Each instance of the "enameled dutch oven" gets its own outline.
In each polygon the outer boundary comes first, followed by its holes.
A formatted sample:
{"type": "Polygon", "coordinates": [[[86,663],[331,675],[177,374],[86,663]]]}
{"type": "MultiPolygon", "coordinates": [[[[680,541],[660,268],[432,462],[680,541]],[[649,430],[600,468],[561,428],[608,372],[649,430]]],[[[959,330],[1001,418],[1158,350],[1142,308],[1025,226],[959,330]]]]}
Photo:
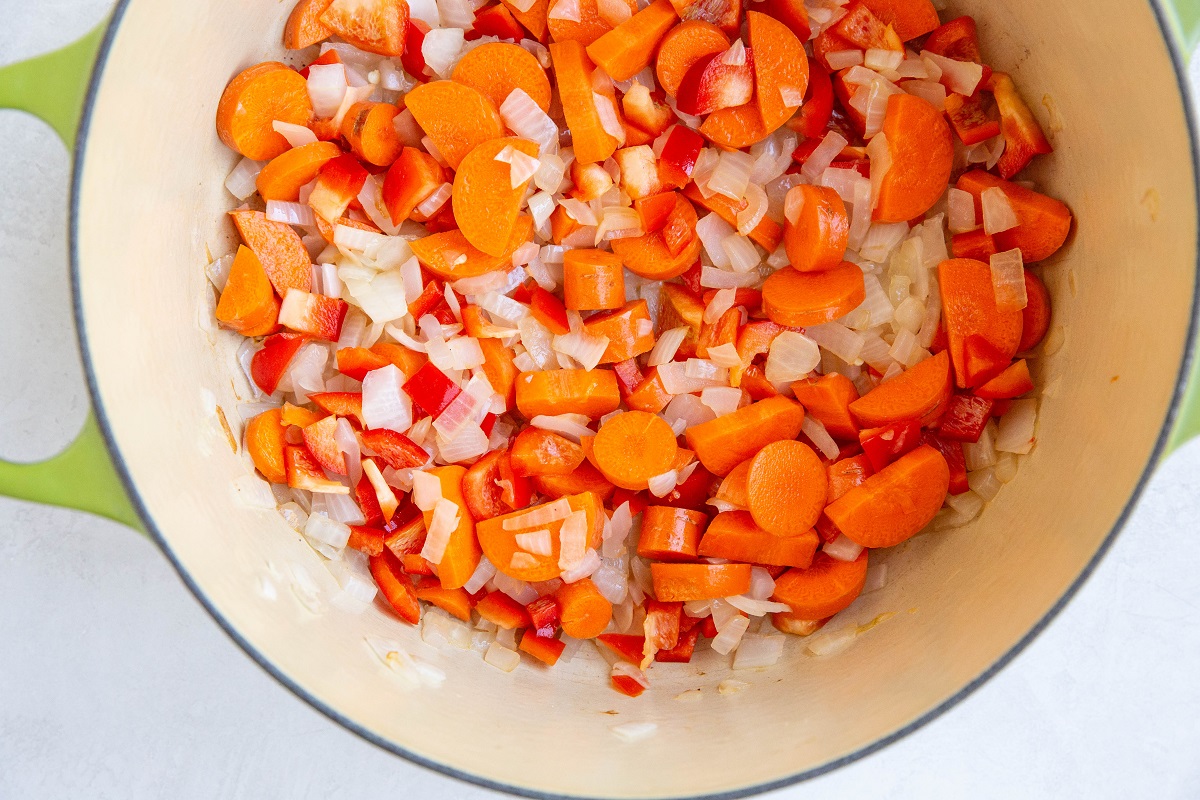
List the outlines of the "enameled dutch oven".
{"type": "Polygon", "coordinates": [[[727,671],[724,658],[655,668],[653,690],[634,701],[612,692],[599,659],[577,658],[552,670],[523,667],[508,675],[461,651],[435,652],[380,607],[354,618],[332,608],[315,616],[286,587],[294,565],[333,585],[317,557],[272,510],[248,507],[231,487],[250,467],[226,442],[217,409],[235,426],[248,390],[232,366],[236,337],[215,331],[203,266],[234,245],[223,179],[236,161],[213,132],[216,105],[228,78],[251,63],[277,58],[285,8],[276,0],[120,0],[107,30],[51,55],[0,71],[0,106],[31,110],[76,146],[69,235],[76,321],[96,414],[65,454],[39,465],[0,464],[0,493],[88,510],[149,531],[214,618],[251,657],[305,700],[371,741],[417,763],[478,784],[532,796],[659,797],[740,796],[800,781],[853,761],[912,731],[952,706],[1014,657],[1059,611],[1104,554],[1161,458],[1200,428],[1200,370],[1194,370],[1197,280],[1196,147],[1183,64],[1200,24],[1200,2],[1178,0],[1176,7],[1143,0],[955,0],[946,14],[974,14],[991,64],[1013,73],[1055,143],[1056,153],[1038,160],[1033,177],[1077,215],[1073,241],[1045,269],[1063,345],[1039,361],[1043,389],[1037,447],[985,513],[967,528],[917,537],[889,557],[888,585],[855,605],[857,619],[900,611],[839,655],[813,658],[795,641],[773,668],[735,674],[750,687],[732,696],[713,690],[727,671]],[[405,691],[363,642],[368,634],[395,639],[447,673],[442,687],[405,691]],[[614,724],[657,722],[655,734],[632,745],[612,734],[614,724]],[[703,686],[700,702],[677,702],[677,693],[703,686]]]}

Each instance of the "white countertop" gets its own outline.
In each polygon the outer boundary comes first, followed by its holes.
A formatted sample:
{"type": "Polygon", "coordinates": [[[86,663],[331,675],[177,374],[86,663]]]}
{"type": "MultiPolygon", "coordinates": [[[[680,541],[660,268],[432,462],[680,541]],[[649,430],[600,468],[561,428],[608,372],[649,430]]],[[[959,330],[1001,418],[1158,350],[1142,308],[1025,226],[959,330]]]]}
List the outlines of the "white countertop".
{"type": "MultiPolygon", "coordinates": [[[[333,798],[405,796],[472,799],[499,796],[421,769],[360,740],[301,702],[250,661],[213,623],[152,544],[118,525],[79,514],[0,499],[0,798],[333,798]]],[[[1037,640],[1007,668],[953,710],[901,742],[835,773],[773,794],[772,798],[1013,798],[1194,798],[1200,796],[1200,583],[1200,442],[1194,442],[1163,464],[1115,546],[1073,602],[1037,640]]],[[[68,158],[51,131],[26,115],[0,111],[0,360],[9,379],[0,382],[0,456],[27,459],[51,455],[81,426],[87,404],[71,330],[63,240],[68,158]]],[[[107,12],[108,0],[0,0],[0,65],[53,49],[88,31],[107,12]]]]}

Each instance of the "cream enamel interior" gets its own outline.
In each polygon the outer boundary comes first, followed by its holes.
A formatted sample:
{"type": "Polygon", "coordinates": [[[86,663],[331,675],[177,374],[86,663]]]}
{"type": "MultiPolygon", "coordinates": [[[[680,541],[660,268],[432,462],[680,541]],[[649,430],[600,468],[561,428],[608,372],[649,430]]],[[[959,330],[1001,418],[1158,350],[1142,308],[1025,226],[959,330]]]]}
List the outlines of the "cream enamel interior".
{"type": "Polygon", "coordinates": [[[214,135],[213,118],[222,87],[241,67],[282,54],[276,45],[289,5],[273,0],[131,0],[117,33],[93,112],[79,200],[79,285],[85,330],[103,411],[141,500],[172,553],[219,615],[297,688],[380,739],[439,765],[530,792],[617,797],[685,796],[743,790],[827,765],[906,727],[986,672],[1041,620],[1092,559],[1135,488],[1167,413],[1184,349],[1196,273],[1194,179],[1185,118],[1169,57],[1150,5],[1123,0],[956,2],[952,10],[976,15],[988,61],[1012,72],[1058,149],[1041,161],[1035,176],[1078,215],[1073,242],[1045,271],[1066,343],[1037,367],[1047,383],[1037,448],[978,522],[958,531],[923,535],[889,555],[889,584],[842,615],[842,625],[898,611],[840,655],[819,659],[804,655],[803,641],[790,641],[783,662],[765,671],[728,674],[718,659],[653,667],[654,689],[635,702],[610,691],[600,659],[579,658],[550,672],[525,665],[509,676],[474,655],[436,651],[420,643],[416,633],[377,608],[360,618],[307,612],[288,586],[294,564],[332,586],[317,556],[271,511],[246,508],[230,485],[250,469],[223,439],[214,411],[218,404],[235,427],[246,384],[233,365],[234,336],[214,331],[204,263],[234,246],[232,227],[221,214],[234,205],[221,183],[235,160],[214,135]],[[367,633],[399,640],[447,672],[442,688],[405,692],[363,643],[367,633]],[[635,745],[620,742],[609,729],[635,720],[657,722],[657,734],[635,745]],[[720,696],[714,687],[726,676],[751,684],[740,695],[720,696]],[[672,699],[692,687],[704,689],[698,703],[672,699]]]}

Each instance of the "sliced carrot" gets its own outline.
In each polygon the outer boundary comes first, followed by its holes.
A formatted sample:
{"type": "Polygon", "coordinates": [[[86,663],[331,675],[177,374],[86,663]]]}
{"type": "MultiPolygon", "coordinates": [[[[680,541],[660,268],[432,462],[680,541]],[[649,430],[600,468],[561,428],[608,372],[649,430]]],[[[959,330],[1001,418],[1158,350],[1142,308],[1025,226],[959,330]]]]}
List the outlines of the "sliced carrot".
{"type": "MultiPolygon", "coordinates": [[[[748,202],[744,200],[736,203],[723,195],[715,193],[706,198],[695,183],[689,183],[684,190],[684,195],[691,201],[712,212],[732,226],[737,227],[737,214],[748,206],[748,202]]],[[[748,235],[750,239],[769,252],[773,252],[784,237],[784,230],[773,220],[765,216],[748,235]]]]}
{"type": "Polygon", "coordinates": [[[264,200],[296,202],[302,187],[316,179],[322,168],[329,162],[343,153],[336,143],[320,141],[287,150],[273,159],[263,167],[256,181],[257,190],[264,200]]]}
{"type": "Polygon", "coordinates": [[[956,187],[969,193],[975,198],[977,220],[981,218],[981,193],[990,188],[1002,189],[1018,220],[1018,226],[994,235],[997,248],[1002,252],[1019,247],[1025,264],[1046,260],[1061,248],[1070,232],[1073,217],[1067,206],[1060,201],[979,170],[975,170],[962,174],[956,187]]]}
{"type": "Polygon", "coordinates": [[[733,504],[743,509],[749,507],[748,480],[749,470],[752,458],[748,458],[737,465],[724,477],[714,498],[733,504]]]}
{"type": "Polygon", "coordinates": [[[662,411],[669,403],[672,397],[665,389],[661,379],[657,373],[657,367],[651,367],[647,372],[644,379],[629,395],[625,400],[630,409],[656,413],[662,411]]]}
{"type": "Polygon", "coordinates": [[[835,559],[822,552],[817,553],[811,565],[805,569],[791,569],[776,579],[773,600],[788,604],[795,616],[803,620],[823,620],[836,614],[848,607],[860,594],[865,583],[868,563],[868,551],[864,550],[854,561],[847,562],[835,559]]]}
{"type": "Polygon", "coordinates": [[[282,422],[282,409],[271,409],[250,420],[246,427],[245,434],[246,448],[256,468],[270,483],[284,484],[288,481],[284,454],[285,450],[287,426],[282,422]]]}
{"type": "Polygon", "coordinates": [[[741,320],[741,310],[735,306],[723,313],[716,323],[704,323],[696,342],[696,355],[700,358],[708,358],[708,351],[710,347],[715,347],[726,344],[736,344],[738,332],[738,326],[741,320]]]}
{"type": "Polygon", "coordinates": [[[891,156],[891,164],[879,183],[879,195],[873,218],[879,221],[890,222],[908,221],[924,214],[941,198],[950,179],[954,156],[952,134],[943,114],[925,99],[912,95],[901,93],[889,97],[882,128],[891,156]]]}
{"type": "Polygon", "coordinates": [[[600,428],[592,444],[595,464],[607,479],[619,487],[635,491],[647,489],[649,479],[667,472],[673,465],[678,449],[675,434],[669,425],[658,415],[640,411],[630,411],[610,418],[600,428]]]}
{"type": "Polygon", "coordinates": [[[630,80],[650,64],[661,40],[679,19],[669,0],[656,0],[587,46],[587,55],[615,81],[630,80]]]}
{"type": "Polygon", "coordinates": [[[565,650],[566,644],[559,639],[540,636],[534,629],[530,628],[525,631],[519,644],[520,650],[531,655],[548,666],[554,666],[565,650]]]}
{"type": "Polygon", "coordinates": [[[952,394],[953,384],[949,354],[944,351],[921,362],[879,385],[850,405],[850,411],[862,427],[880,427],[906,420],[917,419],[926,426],[941,416],[952,394]]]}
{"type": "Polygon", "coordinates": [[[530,627],[530,618],[525,607],[501,591],[492,591],[479,600],[475,608],[481,618],[493,623],[506,630],[530,627]]]}
{"type": "Polygon", "coordinates": [[[748,147],[767,138],[774,131],[765,125],[757,104],[753,101],[744,105],[720,109],[709,115],[700,127],[700,133],[718,146],[729,149],[739,149],[748,147]]]}
{"type": "Polygon", "coordinates": [[[487,95],[475,88],[450,80],[439,80],[417,86],[404,97],[405,106],[432,142],[437,151],[453,169],[458,169],[462,160],[481,143],[504,137],[504,129],[497,107],[487,95]]]}
{"type": "Polygon", "coordinates": [[[750,512],[738,510],[719,513],[711,522],[700,543],[699,556],[727,559],[733,561],[777,566],[806,568],[811,564],[820,541],[816,532],[810,529],[793,536],[779,536],[764,530],[756,524],[750,512]]]}
{"type": "Polygon", "coordinates": [[[805,378],[793,383],[792,387],[796,400],[802,404],[808,414],[823,424],[832,437],[839,439],[858,441],[859,426],[850,412],[851,404],[859,399],[859,394],[853,382],[840,373],[831,373],[817,378],[805,378]]]}
{"type": "Polygon", "coordinates": [[[446,231],[412,240],[409,245],[423,267],[436,276],[448,281],[469,277],[475,277],[494,271],[511,267],[512,253],[533,236],[533,219],[527,215],[520,215],[513,226],[508,240],[501,255],[495,256],[483,252],[474,246],[459,229],[446,231]]]}
{"type": "Polygon", "coordinates": [[[613,251],[631,272],[648,279],[666,281],[684,274],[700,256],[701,244],[699,238],[693,234],[698,220],[694,207],[682,196],[677,198],[676,212],[680,217],[680,225],[688,231],[689,237],[684,245],[677,253],[673,253],[665,237],[666,230],[629,238],[615,239],[611,242],[613,251]]]}
{"type": "Polygon", "coordinates": [[[1011,179],[1025,167],[1035,155],[1052,153],[1053,149],[1036,118],[1020,96],[1010,76],[1001,72],[993,72],[988,83],[988,88],[992,91],[1001,119],[1000,127],[1005,141],[1005,149],[994,167],[1002,178],[1011,179]]]}
{"type": "Polygon", "coordinates": [[[860,545],[871,548],[890,547],[903,542],[922,530],[933,518],[944,502],[949,490],[949,468],[942,454],[929,445],[922,445],[881,470],[828,506],[824,512],[843,534],[860,545]]]}
{"type": "Polygon", "coordinates": [[[1028,367],[1028,362],[1024,359],[1020,359],[1012,364],[1001,373],[994,378],[975,389],[976,396],[984,398],[1001,400],[1017,398],[1033,390],[1034,386],[1028,367]]]}
{"type": "Polygon", "coordinates": [[[611,253],[594,249],[573,249],[566,252],[563,265],[564,275],[563,291],[566,307],[574,310],[589,311],[619,309],[625,305],[624,267],[620,259],[611,253]]]}
{"type": "MultiPolygon", "coordinates": [[[[575,157],[582,164],[603,162],[617,150],[618,140],[604,130],[595,101],[592,74],[595,68],[580,41],[556,41],[550,48],[564,119],[571,132],[575,157]]],[[[590,0],[578,0],[581,9],[588,4],[590,0]]],[[[553,36],[555,20],[551,19],[551,32],[553,36]]]]}
{"type": "Polygon", "coordinates": [[[549,110],[551,99],[551,86],[544,70],[534,55],[519,45],[503,42],[492,42],[475,48],[462,57],[452,72],[452,80],[474,88],[489,97],[498,109],[514,89],[522,89],[544,112],[549,110]]]}
{"type": "Polygon", "coordinates": [[[566,413],[577,413],[596,418],[615,410],[620,406],[621,399],[615,376],[611,370],[599,369],[589,371],[556,369],[551,371],[522,373],[518,375],[516,385],[516,406],[527,420],[539,415],[554,415],[566,413]]]}
{"type": "Polygon", "coordinates": [[[801,105],[808,85],[808,63],[803,44],[785,24],[765,14],[749,10],[746,14],[749,46],[752,52],[755,66],[755,98],[764,127],[775,130],[789,120],[801,105]]]}
{"type": "MultiPolygon", "coordinates": [[[[565,520],[561,519],[532,525],[523,524],[522,519],[546,506],[541,505],[481,521],[476,526],[480,545],[484,553],[500,572],[513,578],[529,582],[548,581],[561,575],[559,561],[561,550],[560,532],[565,520]],[[550,534],[552,552],[548,555],[530,553],[522,549],[517,542],[516,535],[546,529],[550,534]],[[506,522],[517,527],[505,529],[506,522]]],[[[605,518],[602,503],[595,494],[588,492],[566,497],[571,513],[583,511],[587,520],[587,546],[593,548],[599,545],[605,518]]]]}
{"type": "Polygon", "coordinates": [[[659,84],[667,94],[674,96],[688,70],[698,61],[705,56],[726,51],[730,45],[729,38],[714,24],[700,20],[687,20],[673,27],[663,39],[658,49],[656,64],[656,74],[659,84]]]}
{"type": "Polygon", "coordinates": [[[313,111],[306,80],[290,67],[278,62],[266,62],[249,68],[238,75],[227,86],[220,100],[216,118],[217,132],[223,143],[240,154],[255,161],[269,161],[291,148],[289,142],[272,127],[276,121],[306,126],[312,121],[313,111]]]}
{"type": "Polygon", "coordinates": [[[756,524],[770,533],[780,536],[798,536],[812,529],[825,506],[827,490],[827,474],[819,456],[807,445],[799,441],[782,440],[765,445],[752,459],[747,476],[747,489],[750,512],[756,524]]]}
{"type": "Polygon", "coordinates": [[[767,444],[775,441],[795,439],[799,434],[804,416],[804,408],[787,397],[773,397],[745,406],[730,414],[688,428],[685,434],[688,444],[706,469],[715,475],[724,476],[740,463],[750,458],[767,444]]]}
{"type": "Polygon", "coordinates": [[[408,4],[404,0],[334,0],[321,17],[321,22],[344,40],[361,50],[385,56],[398,57],[403,54],[409,14],[408,4]]]}
{"type": "Polygon", "coordinates": [[[224,326],[250,337],[265,335],[276,329],[281,304],[258,257],[247,247],[239,246],[215,312],[216,319],[224,326]]]}
{"type": "Polygon", "coordinates": [[[906,42],[931,32],[940,26],[940,20],[936,9],[930,0],[862,0],[863,4],[874,13],[877,18],[886,25],[891,25],[901,40],[906,42]]]}
{"type": "Polygon", "coordinates": [[[389,103],[362,102],[352,106],[343,119],[341,132],[354,153],[362,160],[377,166],[388,167],[396,161],[404,147],[394,125],[394,120],[401,109],[389,103]]]}
{"type": "Polygon", "coordinates": [[[452,199],[455,218],[462,234],[474,247],[488,255],[501,257],[510,252],[508,248],[515,228],[529,178],[513,187],[510,179],[511,165],[496,159],[502,152],[521,153],[536,159],[539,152],[538,145],[530,140],[513,137],[492,139],[479,145],[463,158],[454,178],[452,199]]]}
{"type": "Polygon", "coordinates": [[[821,186],[800,185],[791,190],[794,194],[788,201],[800,205],[795,222],[787,221],[784,230],[784,239],[788,260],[795,269],[801,272],[827,271],[839,267],[843,262],[849,236],[849,219],[844,202],[834,189],[821,186]]]}
{"type": "Polygon", "coordinates": [[[612,617],[612,605],[599,591],[593,582],[588,577],[573,583],[565,584],[556,591],[554,596],[560,607],[560,622],[564,634],[577,639],[592,639],[603,633],[612,617]]]}
{"type": "Polygon", "coordinates": [[[956,234],[951,237],[951,252],[954,258],[969,258],[982,261],[990,261],[990,257],[999,252],[994,236],[989,234],[981,227],[972,231],[956,234]]]}
{"type": "Polygon", "coordinates": [[[863,482],[874,473],[869,457],[865,455],[859,455],[850,458],[846,458],[829,465],[827,469],[828,479],[828,502],[832,503],[863,482]]]}
{"type": "Polygon", "coordinates": [[[370,571],[384,597],[396,613],[408,623],[415,625],[420,621],[421,607],[411,580],[403,568],[398,558],[388,550],[379,555],[370,558],[368,563],[370,571]]]}
{"type": "Polygon", "coordinates": [[[334,33],[320,21],[320,17],[331,4],[333,0],[298,0],[285,25],[283,40],[284,46],[290,50],[299,50],[315,45],[331,37],[334,33]]]}
{"type": "Polygon", "coordinates": [[[1024,274],[1028,303],[1022,311],[1023,321],[1023,333],[1018,348],[1019,353],[1027,352],[1037,347],[1048,332],[1051,318],[1051,298],[1043,281],[1027,269],[1024,274]]]}
{"type": "Polygon", "coordinates": [[[683,564],[651,563],[651,574],[655,595],[660,602],[687,602],[695,600],[716,599],[742,594],[749,590],[752,567],[748,564],[683,564]]]}
{"type": "Polygon", "coordinates": [[[603,502],[607,502],[614,492],[615,488],[590,462],[585,460],[575,471],[568,475],[559,476],[545,475],[532,477],[531,482],[538,493],[551,498],[556,498],[568,495],[589,492],[596,494],[603,502]]]}
{"type": "Polygon", "coordinates": [[[709,517],[704,512],[666,506],[651,505],[644,510],[641,530],[637,551],[640,557],[662,561],[692,560],[696,558],[698,547],[709,517]]]}
{"type": "Polygon", "coordinates": [[[834,321],[844,316],[859,306],[865,300],[865,284],[862,270],[851,262],[843,262],[841,266],[822,272],[803,273],[791,268],[780,269],[771,275],[763,285],[763,308],[770,320],[783,326],[800,327],[834,321]]]}
{"type": "Polygon", "coordinates": [[[442,587],[438,579],[426,576],[421,578],[416,585],[415,592],[418,599],[428,602],[444,610],[453,616],[464,621],[471,621],[471,596],[461,587],[450,589],[442,587]]]}
{"type": "Polygon", "coordinates": [[[511,457],[514,474],[521,476],[548,475],[570,475],[584,462],[585,456],[579,445],[555,433],[537,428],[530,427],[521,431],[513,442],[511,448],[511,457]]]}
{"type": "Polygon", "coordinates": [[[355,380],[362,381],[367,373],[386,366],[391,362],[385,357],[377,354],[366,348],[356,347],[340,348],[336,353],[337,367],[339,372],[355,380]]]}
{"type": "Polygon", "coordinates": [[[423,366],[427,363],[428,359],[425,354],[416,352],[397,344],[380,342],[371,347],[369,351],[382,357],[395,366],[407,377],[412,377],[423,366]]]}
{"type": "Polygon", "coordinates": [[[244,243],[255,253],[278,295],[284,296],[289,288],[308,292],[311,287],[311,259],[300,237],[291,226],[269,220],[263,212],[244,210],[229,212],[244,243]]]}
{"type": "Polygon", "coordinates": [[[951,259],[941,263],[938,272],[948,344],[958,386],[964,388],[970,385],[964,348],[968,337],[979,336],[998,352],[997,358],[1005,364],[1012,359],[1020,345],[1023,328],[1023,318],[1020,310],[1002,310],[997,307],[989,264],[967,259],[951,259]]]}
{"type": "Polygon", "coordinates": [[[655,341],[652,322],[646,300],[640,299],[625,304],[623,308],[594,315],[586,320],[584,327],[589,334],[608,337],[610,343],[601,358],[600,363],[607,364],[625,361],[647,352],[653,348],[655,341]]]}
{"type": "MultiPolygon", "coordinates": [[[[462,587],[471,577],[479,563],[482,553],[476,533],[476,527],[468,509],[462,489],[462,484],[466,469],[455,464],[430,470],[431,474],[440,480],[442,497],[454,503],[458,508],[458,525],[451,534],[442,559],[437,566],[442,588],[455,589],[462,587]]],[[[425,525],[428,530],[433,515],[432,511],[423,512],[425,525]]]]}
{"type": "MultiPolygon", "coordinates": [[[[547,21],[550,37],[556,44],[571,41],[580,43],[584,47],[588,46],[615,27],[600,14],[598,0],[578,0],[579,22],[549,16],[547,21]]],[[[630,16],[638,12],[635,0],[621,0],[628,8],[630,16]]],[[[553,0],[554,4],[562,0],[553,0]]]]}
{"type": "Polygon", "coordinates": [[[529,8],[523,11],[510,0],[500,0],[518,22],[532,34],[533,38],[543,44],[547,43],[548,25],[548,14],[549,0],[535,0],[529,8]]]}
{"type": "Polygon", "coordinates": [[[289,426],[296,426],[302,428],[306,427],[318,421],[325,416],[325,414],[300,407],[285,402],[281,412],[281,420],[284,425],[289,426]]]}

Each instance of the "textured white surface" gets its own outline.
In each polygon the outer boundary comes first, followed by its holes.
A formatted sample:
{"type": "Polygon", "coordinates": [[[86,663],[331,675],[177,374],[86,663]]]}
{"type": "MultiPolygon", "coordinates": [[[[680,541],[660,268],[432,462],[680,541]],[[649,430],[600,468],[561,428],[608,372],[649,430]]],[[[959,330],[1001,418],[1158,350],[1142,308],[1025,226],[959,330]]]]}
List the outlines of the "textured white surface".
{"type": "MultiPolygon", "coordinates": [[[[414,767],[358,739],[296,699],[245,657],[203,612],[153,545],[117,525],[78,514],[0,501],[0,798],[327,798],[404,795],[441,798],[497,796],[414,767]]],[[[1079,595],[1026,652],[970,698],[913,736],[832,775],[773,794],[772,798],[1055,798],[1200,797],[1200,683],[1195,678],[1200,656],[1200,444],[1194,442],[1161,467],[1117,544],[1079,595]]],[[[68,293],[62,239],[67,157],[49,129],[23,115],[0,111],[0,287],[0,360],[11,379],[0,383],[0,456],[24,459],[44,456],[63,446],[81,423],[86,405],[73,338],[67,327],[68,293]]],[[[69,43],[101,19],[108,0],[0,0],[0,65],[69,43]]]]}

